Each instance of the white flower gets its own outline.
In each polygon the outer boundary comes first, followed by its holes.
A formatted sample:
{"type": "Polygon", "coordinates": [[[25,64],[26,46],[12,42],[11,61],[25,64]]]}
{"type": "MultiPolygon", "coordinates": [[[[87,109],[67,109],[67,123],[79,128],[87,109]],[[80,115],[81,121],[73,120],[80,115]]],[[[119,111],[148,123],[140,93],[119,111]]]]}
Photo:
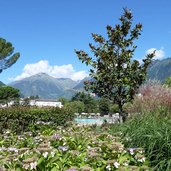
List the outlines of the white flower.
{"type": "Polygon", "coordinates": [[[8,130],[4,133],[6,134],[10,134],[10,131],[8,130]]]}
{"type": "Polygon", "coordinates": [[[53,150],[51,153],[52,158],[53,157],[55,156],[55,152],[53,150]]]}
{"type": "Polygon", "coordinates": [[[111,169],[110,165],[108,165],[107,164],[106,169],[110,171],[111,169]]]}
{"type": "Polygon", "coordinates": [[[143,150],[140,150],[139,153],[142,154],[143,154],[143,150]]]}
{"type": "Polygon", "coordinates": [[[134,149],[132,148],[130,148],[129,151],[132,156],[134,153],[134,149]]]}
{"type": "Polygon", "coordinates": [[[1,147],[0,146],[0,151],[5,151],[6,149],[7,148],[1,147]]]}
{"type": "Polygon", "coordinates": [[[63,146],[64,146],[68,143],[65,142],[63,142],[63,146]]]}
{"type": "Polygon", "coordinates": [[[32,162],[34,163],[30,163],[30,168],[31,170],[36,169],[37,163],[38,162],[32,162]]]}
{"type": "Polygon", "coordinates": [[[118,162],[114,162],[114,164],[115,168],[119,168],[120,164],[118,162]]]}
{"type": "Polygon", "coordinates": [[[122,164],[127,167],[129,165],[127,164],[129,163],[125,162],[122,164]]]}
{"type": "Polygon", "coordinates": [[[30,164],[23,164],[23,168],[26,170],[28,170],[30,166],[28,165],[30,164]]]}
{"type": "Polygon", "coordinates": [[[16,152],[17,154],[18,150],[17,148],[9,147],[8,150],[10,152],[16,152]]]}
{"type": "Polygon", "coordinates": [[[138,159],[138,161],[143,163],[144,161],[145,163],[145,157],[144,157],[140,159],[138,159]]]}
{"type": "Polygon", "coordinates": [[[42,155],[46,158],[47,158],[48,154],[48,152],[44,152],[42,155]]]}

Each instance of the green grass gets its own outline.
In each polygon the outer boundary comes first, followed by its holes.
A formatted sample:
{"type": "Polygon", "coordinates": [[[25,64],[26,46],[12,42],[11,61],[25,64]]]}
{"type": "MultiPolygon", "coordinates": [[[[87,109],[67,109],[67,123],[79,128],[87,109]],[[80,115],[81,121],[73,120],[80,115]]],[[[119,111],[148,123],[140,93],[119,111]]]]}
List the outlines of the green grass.
{"type": "Polygon", "coordinates": [[[150,161],[151,166],[155,168],[153,169],[159,171],[164,171],[171,170],[171,117],[169,116],[161,116],[163,115],[160,112],[156,113],[152,113],[142,114],[135,117],[134,117],[125,123],[121,125],[112,125],[110,129],[110,133],[122,132],[123,142],[126,147],[141,147],[145,149],[146,155],[147,157],[150,161]]]}

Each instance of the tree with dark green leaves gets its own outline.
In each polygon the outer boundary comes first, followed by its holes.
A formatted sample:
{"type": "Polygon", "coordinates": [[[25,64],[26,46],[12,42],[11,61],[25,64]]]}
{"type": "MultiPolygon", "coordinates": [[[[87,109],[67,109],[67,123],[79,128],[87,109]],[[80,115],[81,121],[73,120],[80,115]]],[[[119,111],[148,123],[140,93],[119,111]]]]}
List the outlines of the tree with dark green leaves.
{"type": "Polygon", "coordinates": [[[145,59],[143,59],[141,64],[138,60],[132,59],[137,46],[133,44],[135,40],[138,39],[141,34],[142,29],[142,25],[139,23],[132,27],[133,17],[131,11],[127,9],[124,9],[124,12],[119,19],[121,24],[117,24],[113,27],[108,25],[106,28],[107,30],[107,34],[106,38],[100,35],[92,33],[92,36],[96,44],[95,45],[89,44],[90,49],[94,55],[91,57],[85,52],[83,50],[77,51],[76,49],[76,53],[79,59],[83,63],[90,66],[90,70],[89,75],[93,81],[89,81],[85,82],[86,90],[90,90],[98,96],[110,99],[113,103],[118,105],[119,112],[120,116],[120,122],[126,119],[126,114],[123,110],[123,105],[128,102],[132,100],[140,85],[145,81],[147,72],[147,68],[152,61],[155,54],[155,52],[146,55],[145,59]]]}
{"type": "Polygon", "coordinates": [[[15,100],[19,98],[20,97],[20,93],[19,90],[9,86],[1,86],[0,89],[0,102],[3,103],[7,104],[8,106],[8,102],[12,101],[10,100],[15,100]]]}
{"type": "Polygon", "coordinates": [[[74,113],[79,113],[84,112],[84,108],[85,106],[83,102],[79,101],[72,101],[67,103],[63,106],[66,107],[66,108],[71,110],[74,111],[74,113]]]}
{"type": "Polygon", "coordinates": [[[109,114],[110,108],[110,101],[108,99],[102,98],[100,99],[99,100],[99,110],[102,115],[105,115],[109,114]]]}
{"type": "Polygon", "coordinates": [[[68,103],[70,101],[66,98],[64,97],[60,97],[59,96],[58,101],[62,103],[62,105],[64,105],[68,103]]]}
{"type": "Polygon", "coordinates": [[[12,43],[6,41],[5,39],[1,38],[0,39],[0,73],[4,70],[10,67],[17,61],[20,56],[20,54],[18,53],[14,53],[14,48],[12,44],[12,43]]]}
{"type": "Polygon", "coordinates": [[[95,112],[97,109],[97,104],[95,99],[88,93],[83,92],[79,92],[75,94],[71,99],[71,101],[78,101],[83,102],[85,106],[84,108],[84,112],[90,113],[91,112],[95,112]]]}

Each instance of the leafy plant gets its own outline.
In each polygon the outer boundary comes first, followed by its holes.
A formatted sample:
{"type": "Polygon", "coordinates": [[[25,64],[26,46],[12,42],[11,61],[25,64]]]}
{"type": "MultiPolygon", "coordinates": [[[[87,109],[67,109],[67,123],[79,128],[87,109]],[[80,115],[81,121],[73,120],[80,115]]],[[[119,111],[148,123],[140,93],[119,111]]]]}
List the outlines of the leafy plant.
{"type": "Polygon", "coordinates": [[[31,132],[26,132],[20,135],[15,135],[8,131],[3,133],[0,138],[1,145],[0,150],[0,166],[5,169],[10,171],[13,170],[23,171],[27,170],[48,171],[86,171],[105,171],[112,170],[110,171],[119,170],[131,170],[131,168],[136,168],[140,170],[143,168],[147,168],[143,170],[151,170],[148,166],[148,162],[145,158],[143,153],[143,149],[129,149],[125,148],[121,142],[119,137],[112,136],[106,133],[101,133],[93,131],[90,127],[73,126],[68,128],[59,127],[55,130],[52,129],[42,133],[38,131],[36,136],[31,132]]]}

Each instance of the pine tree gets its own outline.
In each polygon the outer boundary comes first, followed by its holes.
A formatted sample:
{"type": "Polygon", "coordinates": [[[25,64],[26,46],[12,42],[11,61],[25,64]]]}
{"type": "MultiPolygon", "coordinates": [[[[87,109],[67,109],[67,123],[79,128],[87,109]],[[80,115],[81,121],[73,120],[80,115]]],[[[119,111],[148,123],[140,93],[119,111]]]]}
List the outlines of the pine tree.
{"type": "Polygon", "coordinates": [[[14,48],[12,44],[12,43],[6,41],[5,39],[1,38],[0,39],[0,73],[4,70],[10,67],[17,61],[20,56],[20,54],[18,53],[14,53],[14,48]]]}

